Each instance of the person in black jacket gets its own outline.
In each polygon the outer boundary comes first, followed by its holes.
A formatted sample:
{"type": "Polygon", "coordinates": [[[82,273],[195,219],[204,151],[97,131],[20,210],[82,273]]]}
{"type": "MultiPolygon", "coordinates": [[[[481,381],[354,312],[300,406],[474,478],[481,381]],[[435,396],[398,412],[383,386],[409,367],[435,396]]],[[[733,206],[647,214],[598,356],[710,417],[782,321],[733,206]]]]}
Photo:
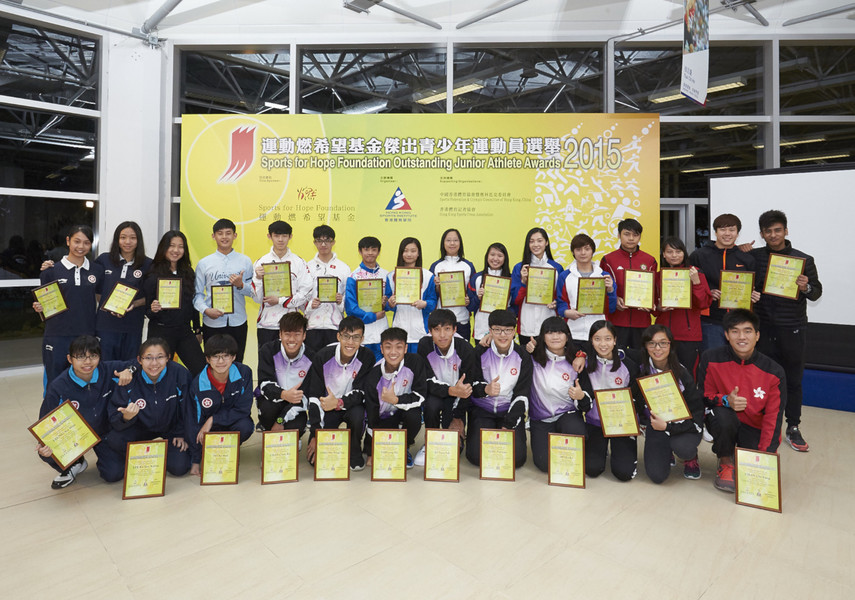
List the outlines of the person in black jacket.
{"type": "Polygon", "coordinates": [[[654,483],[662,483],[668,478],[673,454],[684,461],[684,477],[688,479],[699,479],[701,475],[697,452],[702,436],[704,413],[703,399],[687,369],[679,362],[676,351],[672,351],[674,339],[670,330],[663,325],[655,324],[645,329],[642,335],[642,358],[639,365],[641,375],[646,376],[670,370],[683,395],[691,415],[690,419],[667,422],[654,413],[650,414],[650,425],[646,428],[644,454],[645,472],[654,483]]]}
{"type": "Polygon", "coordinates": [[[759,216],[760,235],[766,243],[765,247],[750,250],[756,262],[756,291],[763,292],[771,253],[804,259],[804,271],[795,279],[798,289],[796,298],[792,299],[763,293],[760,301],[755,306],[755,311],[760,320],[760,338],[758,349],[783,367],[786,374],[787,392],[787,401],[785,409],[786,427],[785,440],[795,451],[806,452],[810,449],[799,428],[802,403],[802,382],[805,360],[807,317],[807,300],[816,301],[822,296],[822,287],[813,257],[793,248],[788,239],[787,216],[780,210],[769,210],[759,216]]]}

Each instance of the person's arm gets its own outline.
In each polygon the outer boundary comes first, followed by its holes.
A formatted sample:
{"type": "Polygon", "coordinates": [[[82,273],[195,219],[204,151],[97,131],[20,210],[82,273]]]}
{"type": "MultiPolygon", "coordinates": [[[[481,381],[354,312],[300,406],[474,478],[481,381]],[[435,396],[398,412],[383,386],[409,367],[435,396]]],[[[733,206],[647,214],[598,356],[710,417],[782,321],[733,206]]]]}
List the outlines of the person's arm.
{"type": "Polygon", "coordinates": [[[413,379],[410,392],[402,393],[398,395],[398,400],[397,407],[401,410],[407,410],[419,407],[424,403],[427,392],[426,370],[424,361],[421,356],[414,354],[405,355],[404,365],[410,368],[413,373],[413,379]]]}
{"type": "Polygon", "coordinates": [[[378,428],[380,423],[380,401],[377,389],[378,383],[382,377],[380,365],[371,369],[364,381],[364,401],[367,421],[369,426],[372,430],[378,428]]]}
{"type": "Polygon", "coordinates": [[[473,348],[466,342],[460,344],[458,353],[461,359],[459,371],[461,377],[464,377],[463,384],[469,384],[472,390],[468,397],[458,397],[453,406],[452,412],[453,418],[460,419],[464,418],[471,403],[471,398],[474,393],[474,386],[471,384],[476,380],[478,369],[476,369],[477,355],[473,348]]]}
{"type": "Polygon", "coordinates": [[[370,312],[365,312],[359,307],[357,299],[357,289],[356,280],[351,277],[346,281],[345,298],[345,306],[347,315],[356,317],[366,324],[370,324],[377,321],[376,313],[370,312]]]}
{"type": "Polygon", "coordinates": [[[510,303],[515,309],[517,313],[519,310],[525,300],[527,292],[527,285],[522,282],[522,263],[518,263],[513,269],[511,276],[510,299],[510,303]]]}
{"type": "Polygon", "coordinates": [[[184,423],[186,411],[185,405],[189,400],[190,374],[186,368],[174,362],[170,362],[166,368],[176,371],[176,376],[177,400],[179,404],[179,410],[176,411],[175,420],[171,427],[170,438],[173,439],[180,438],[186,440],[186,428],[184,423]]]}
{"type": "Polygon", "coordinates": [[[426,329],[427,327],[427,316],[436,309],[438,301],[437,296],[437,292],[435,284],[435,279],[433,275],[431,275],[428,283],[422,295],[422,299],[426,302],[426,306],[422,310],[424,317],[426,329]]]}
{"type": "Polygon", "coordinates": [[[715,389],[714,378],[708,373],[710,364],[708,352],[702,353],[698,367],[698,371],[697,388],[702,397],[704,403],[707,408],[713,408],[723,406],[729,406],[726,397],[728,392],[721,392],[715,389]]]}
{"type": "Polygon", "coordinates": [[[253,264],[252,271],[252,276],[250,286],[251,296],[254,301],[260,305],[263,304],[263,299],[264,295],[263,290],[263,279],[256,274],[256,270],[262,263],[262,258],[260,258],[253,264]]]}
{"type": "Polygon", "coordinates": [[[308,401],[307,411],[310,423],[313,430],[317,429],[320,424],[320,397],[326,396],[326,385],[323,368],[326,352],[323,350],[313,358],[307,381],[303,389],[305,390],[304,394],[308,401]]]}
{"type": "Polygon", "coordinates": [[[804,274],[807,278],[808,291],[804,292],[805,297],[809,300],[814,301],[818,300],[822,294],[822,285],[819,279],[817,270],[814,259],[813,257],[808,256],[806,260],[804,274]]]}
{"type": "Polygon", "coordinates": [[[629,386],[633,400],[636,413],[639,419],[639,424],[645,426],[649,424],[649,420],[647,408],[644,398],[637,383],[637,379],[639,375],[639,369],[636,363],[630,359],[624,359],[624,362],[629,372],[630,378],[629,386]]]}
{"type": "Polygon", "coordinates": [[[126,429],[133,425],[138,419],[138,410],[132,410],[126,413],[127,409],[134,403],[128,400],[128,386],[115,386],[108,403],[108,418],[113,429],[117,431],[121,431],[126,429]]]}
{"type": "Polygon", "coordinates": [[[252,286],[254,274],[254,267],[252,261],[247,257],[245,257],[243,270],[237,274],[242,274],[242,281],[243,285],[239,288],[235,287],[240,295],[247,297],[253,297],[253,286],[252,286]]]}
{"type": "Polygon", "coordinates": [[[468,282],[467,289],[468,304],[467,309],[471,312],[476,312],[480,306],[480,301],[477,293],[479,284],[478,279],[480,273],[475,272],[473,268],[473,273],[468,282]]]}
{"type": "Polygon", "coordinates": [[[360,359],[361,365],[359,371],[354,379],[351,391],[344,395],[342,398],[343,409],[347,409],[364,403],[366,383],[366,379],[375,362],[373,353],[364,347],[359,347],[356,358],[360,359]]]}
{"type": "Polygon", "coordinates": [[[282,402],[281,396],[283,389],[279,386],[275,371],[274,355],[265,345],[260,348],[258,352],[258,373],[259,388],[262,394],[269,400],[273,402],[282,402]]]}
{"type": "Polygon", "coordinates": [[[665,430],[672,435],[677,434],[695,432],[701,432],[703,428],[704,410],[704,404],[703,399],[691,376],[685,367],[681,367],[680,372],[674,374],[676,380],[683,385],[683,395],[691,415],[690,419],[668,423],[665,430]]]}
{"type": "Polygon", "coordinates": [[[777,385],[769,386],[762,418],[760,439],[758,445],[759,450],[767,452],[776,452],[780,436],[787,396],[786,387],[786,379],[783,369],[779,367],[777,375],[777,385]]]}
{"type": "Polygon", "coordinates": [[[286,299],[284,305],[299,310],[305,310],[310,301],[314,296],[314,280],[305,262],[301,258],[298,262],[292,262],[291,267],[296,271],[296,285],[294,290],[292,290],[292,298],[286,299]]]}
{"type": "Polygon", "coordinates": [[[566,311],[571,310],[569,292],[566,287],[567,285],[567,280],[570,275],[570,270],[568,269],[561,272],[558,277],[556,300],[556,309],[558,316],[565,319],[570,318],[566,315],[566,311]]]}
{"type": "Polygon", "coordinates": [[[528,408],[533,372],[532,362],[530,356],[525,352],[520,353],[522,358],[519,376],[512,392],[512,398],[503,426],[507,429],[512,429],[518,426],[525,417],[528,408]]]}
{"type": "Polygon", "coordinates": [[[481,358],[484,352],[490,351],[490,347],[478,346],[475,350],[473,360],[473,378],[471,383],[473,390],[472,397],[483,398],[487,397],[486,391],[486,387],[490,382],[486,377],[482,367],[481,358]]]}
{"type": "Polygon", "coordinates": [[[206,298],[207,294],[205,267],[205,260],[204,258],[196,265],[195,278],[195,292],[193,300],[193,305],[196,310],[201,313],[204,313],[206,309],[210,307],[206,298]]]}
{"type": "Polygon", "coordinates": [[[701,310],[709,308],[713,299],[705,275],[698,268],[697,275],[699,279],[699,284],[692,284],[692,307],[696,310],[701,310]]]}
{"type": "Polygon", "coordinates": [[[443,382],[434,372],[429,362],[428,358],[434,349],[432,337],[428,335],[421,338],[418,344],[417,349],[418,354],[422,357],[427,366],[426,373],[426,377],[427,393],[438,398],[447,398],[449,395],[448,391],[449,385],[443,382]]]}

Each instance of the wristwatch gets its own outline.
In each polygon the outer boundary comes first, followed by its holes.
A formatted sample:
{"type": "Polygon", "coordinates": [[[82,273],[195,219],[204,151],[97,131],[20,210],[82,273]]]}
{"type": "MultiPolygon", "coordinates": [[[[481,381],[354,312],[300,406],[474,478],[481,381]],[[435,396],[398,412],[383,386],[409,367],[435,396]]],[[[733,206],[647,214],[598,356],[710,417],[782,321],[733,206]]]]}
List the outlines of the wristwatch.
{"type": "Polygon", "coordinates": [[[284,424],[284,420],[281,416],[277,418],[276,421],[277,424],[284,424]]]}

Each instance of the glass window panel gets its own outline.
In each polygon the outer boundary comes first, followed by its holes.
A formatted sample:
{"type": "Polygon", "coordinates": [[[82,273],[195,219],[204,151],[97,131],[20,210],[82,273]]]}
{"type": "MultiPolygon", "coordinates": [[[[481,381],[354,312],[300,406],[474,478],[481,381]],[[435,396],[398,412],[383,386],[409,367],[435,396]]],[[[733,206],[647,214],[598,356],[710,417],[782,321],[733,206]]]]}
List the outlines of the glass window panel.
{"type": "Polygon", "coordinates": [[[32,308],[33,298],[30,287],[23,288],[0,288],[0,369],[41,364],[41,341],[44,330],[44,326],[39,317],[32,308]]]}
{"type": "Polygon", "coordinates": [[[300,113],[336,113],[355,114],[424,112],[429,113],[446,113],[446,51],[444,47],[434,48],[367,48],[358,50],[307,48],[301,52],[300,113]]]}
{"type": "Polygon", "coordinates": [[[829,123],[827,124],[781,124],[781,166],[821,165],[855,161],[855,124],[843,124],[829,123]]]}
{"type": "Polygon", "coordinates": [[[696,198],[707,197],[708,191],[706,175],[717,173],[729,173],[762,168],[764,148],[755,148],[762,139],[762,128],[750,126],[722,129],[712,129],[720,125],[662,123],[660,146],[660,193],[662,197],[687,197],[696,198]]]}
{"type": "Polygon", "coordinates": [[[601,47],[492,47],[456,49],[454,57],[454,89],[463,93],[454,96],[454,112],[603,112],[603,51],[601,47]]]}
{"type": "Polygon", "coordinates": [[[96,193],[95,160],[96,134],[98,123],[97,119],[52,113],[0,105],[0,187],[16,187],[62,191],[96,193]]]}
{"type": "Polygon", "coordinates": [[[782,115],[855,115],[855,45],[851,44],[846,45],[792,46],[780,44],[780,111],[782,115]]]}
{"type": "Polygon", "coordinates": [[[98,41],[75,34],[65,33],[0,18],[0,94],[33,100],[91,109],[98,109],[98,41]]]}
{"type": "Polygon", "coordinates": [[[615,108],[617,112],[656,112],[666,115],[730,115],[763,114],[763,54],[761,46],[750,46],[730,47],[713,45],[710,50],[709,73],[709,88],[722,87],[721,91],[709,92],[705,105],[700,105],[679,94],[682,69],[682,48],[678,45],[662,47],[618,45],[615,50],[615,108]]]}

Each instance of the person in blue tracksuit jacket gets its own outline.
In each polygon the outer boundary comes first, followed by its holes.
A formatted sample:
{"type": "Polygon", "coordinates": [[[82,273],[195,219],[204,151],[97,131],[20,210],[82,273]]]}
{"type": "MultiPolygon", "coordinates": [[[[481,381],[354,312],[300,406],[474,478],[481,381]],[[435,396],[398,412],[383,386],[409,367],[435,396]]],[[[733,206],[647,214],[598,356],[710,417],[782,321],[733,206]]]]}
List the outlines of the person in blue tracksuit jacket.
{"type": "MultiPolygon", "coordinates": [[[[102,438],[109,431],[108,410],[108,401],[113,392],[116,381],[111,376],[117,376],[119,383],[125,384],[131,381],[132,369],[126,369],[130,364],[123,362],[100,362],[101,348],[97,338],[89,335],[82,335],[73,340],[69,347],[67,359],[71,366],[64,371],[49,384],[39,412],[39,419],[43,418],[66,401],[70,401],[96,434],[102,438]]],[[[39,444],[36,451],[43,460],[60,473],[52,482],[53,490],[68,487],[89,465],[83,456],[63,471],[52,458],[51,447],[39,444]]],[[[99,474],[105,481],[114,482],[123,478],[123,463],[121,457],[102,441],[94,447],[99,474]]]]}
{"type": "Polygon", "coordinates": [[[185,420],[186,426],[186,440],[190,448],[191,462],[191,475],[201,475],[200,465],[205,434],[212,431],[236,431],[240,433],[240,442],[244,443],[253,433],[254,425],[251,414],[253,396],[252,371],[248,366],[235,361],[238,350],[237,342],[229,335],[214,335],[205,342],[205,354],[208,365],[190,384],[185,420]]]}
{"type": "Polygon", "coordinates": [[[170,360],[170,350],[166,341],[160,338],[150,338],[140,346],[137,359],[143,368],[136,372],[130,384],[116,387],[110,401],[108,416],[112,429],[103,441],[121,457],[124,466],[128,442],[146,441],[161,438],[167,440],[166,468],[169,473],[176,476],[185,475],[190,469],[190,456],[185,438],[184,417],[184,403],[189,389],[190,377],[189,371],[181,365],[170,360]]]}

